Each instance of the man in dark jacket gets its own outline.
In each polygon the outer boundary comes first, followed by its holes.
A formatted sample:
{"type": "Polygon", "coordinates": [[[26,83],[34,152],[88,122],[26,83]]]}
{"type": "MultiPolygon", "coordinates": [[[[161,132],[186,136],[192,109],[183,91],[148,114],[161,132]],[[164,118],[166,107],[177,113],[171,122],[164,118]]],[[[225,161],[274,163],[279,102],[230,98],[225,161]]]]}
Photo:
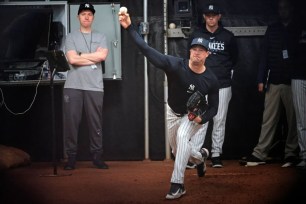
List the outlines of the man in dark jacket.
{"type": "Polygon", "coordinates": [[[121,25],[128,33],[130,38],[137,46],[141,52],[155,67],[164,71],[168,80],[167,118],[167,136],[173,154],[175,158],[173,171],[171,178],[171,184],[169,192],[166,196],[166,199],[178,199],[186,193],[184,184],[185,172],[188,160],[197,164],[198,176],[202,178],[205,174],[206,168],[205,162],[209,154],[208,150],[197,146],[193,146],[193,144],[201,143],[203,144],[208,123],[216,114],[218,109],[219,91],[219,87],[218,80],[209,67],[204,64],[209,54],[208,49],[208,41],[202,38],[194,39],[191,44],[189,59],[168,55],[164,55],[148,45],[142,38],[132,24],[129,14],[119,11],[119,20],[121,25]],[[187,117],[190,113],[187,109],[187,103],[192,95],[199,92],[204,96],[202,102],[207,101],[208,106],[200,113],[195,117],[187,117]],[[199,131],[203,134],[198,134],[199,131]]]}
{"type": "MultiPolygon", "coordinates": [[[[228,106],[232,95],[231,82],[233,70],[236,63],[238,54],[236,41],[233,33],[226,29],[220,24],[221,14],[221,9],[215,4],[211,3],[204,6],[203,15],[205,21],[204,25],[194,30],[189,39],[189,45],[193,38],[202,37],[209,41],[209,48],[210,54],[206,61],[206,65],[211,68],[214,73],[217,77],[220,85],[219,92],[219,107],[217,115],[213,119],[211,157],[212,167],[217,168],[223,167],[223,164],[221,160],[222,148],[225,137],[225,128],[228,106]]],[[[203,145],[202,143],[197,145],[203,145]]]]}
{"type": "Polygon", "coordinates": [[[286,140],[284,155],[285,155],[285,162],[283,167],[291,166],[296,160],[298,144],[296,122],[295,113],[293,105],[290,74],[294,66],[294,61],[297,49],[297,45],[300,33],[299,27],[295,21],[293,21],[293,7],[289,1],[290,0],[279,0],[278,5],[279,21],[276,22],[268,26],[265,36],[261,53],[258,76],[258,91],[265,93],[265,104],[260,135],[259,140],[251,155],[247,160],[247,166],[254,166],[265,163],[272,145],[277,126],[280,119],[282,103],[285,109],[288,128],[288,132],[286,140]]]}

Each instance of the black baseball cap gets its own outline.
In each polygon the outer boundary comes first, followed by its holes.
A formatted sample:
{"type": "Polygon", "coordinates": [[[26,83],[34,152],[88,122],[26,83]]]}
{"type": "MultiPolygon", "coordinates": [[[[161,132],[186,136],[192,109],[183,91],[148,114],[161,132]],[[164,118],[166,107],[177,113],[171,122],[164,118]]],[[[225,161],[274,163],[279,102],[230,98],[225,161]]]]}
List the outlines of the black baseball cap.
{"type": "Polygon", "coordinates": [[[205,14],[212,13],[216,14],[220,14],[221,12],[220,8],[215,4],[211,4],[213,3],[209,4],[206,4],[204,8],[203,7],[203,12],[201,13],[205,14]]]}
{"type": "Polygon", "coordinates": [[[209,44],[208,40],[207,40],[203,38],[194,38],[191,43],[191,47],[195,45],[198,45],[203,46],[207,51],[209,48],[209,44]]]}
{"type": "Polygon", "coordinates": [[[78,16],[83,10],[89,10],[94,14],[95,14],[95,10],[93,5],[89,3],[83,3],[81,4],[80,4],[78,12],[78,16]]]}

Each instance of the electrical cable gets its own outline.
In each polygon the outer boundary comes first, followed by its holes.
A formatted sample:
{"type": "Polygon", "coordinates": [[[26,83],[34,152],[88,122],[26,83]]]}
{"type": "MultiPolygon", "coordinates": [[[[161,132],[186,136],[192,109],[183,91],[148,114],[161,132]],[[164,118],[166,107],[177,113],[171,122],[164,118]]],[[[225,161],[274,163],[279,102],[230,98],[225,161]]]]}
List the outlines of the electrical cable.
{"type": "Polygon", "coordinates": [[[46,66],[43,66],[43,68],[41,70],[40,76],[36,86],[35,89],[35,93],[33,99],[30,104],[28,108],[25,111],[21,112],[17,112],[17,113],[11,110],[11,108],[9,108],[5,101],[5,100],[2,88],[0,86],[0,91],[2,99],[1,104],[0,102],[0,106],[1,108],[3,104],[4,106],[8,112],[9,112],[14,115],[22,115],[28,112],[32,107],[32,106],[34,103],[36,99],[37,94],[39,85],[42,79],[44,68],[46,66]]]}

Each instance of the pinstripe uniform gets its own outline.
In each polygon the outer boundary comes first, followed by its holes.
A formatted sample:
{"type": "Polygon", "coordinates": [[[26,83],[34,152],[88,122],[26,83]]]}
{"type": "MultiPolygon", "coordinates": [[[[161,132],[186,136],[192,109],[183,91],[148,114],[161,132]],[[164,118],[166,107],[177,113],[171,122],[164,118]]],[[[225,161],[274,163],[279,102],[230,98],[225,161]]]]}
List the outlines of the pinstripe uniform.
{"type": "MultiPolygon", "coordinates": [[[[305,36],[303,40],[303,35],[300,35],[300,36],[297,54],[297,63],[294,67],[294,69],[291,75],[292,81],[291,79],[291,84],[293,100],[294,107],[295,109],[297,126],[298,138],[298,142],[300,149],[300,156],[306,163],[306,107],[305,102],[306,104],[306,57],[305,59],[306,53],[306,41],[305,36]]],[[[303,31],[303,29],[302,33],[306,33],[305,27],[303,31]]]]}
{"type": "Polygon", "coordinates": [[[184,184],[184,174],[188,160],[198,163],[202,162],[202,156],[200,152],[201,146],[197,146],[192,144],[203,144],[207,127],[207,123],[217,113],[219,96],[219,84],[217,79],[213,72],[208,68],[202,73],[199,74],[192,71],[189,67],[189,60],[187,59],[162,54],[156,50],[150,47],[146,43],[132,26],[127,27],[127,30],[133,40],[141,51],[155,67],[161,69],[166,73],[168,81],[168,97],[167,120],[168,138],[173,154],[175,157],[174,168],[171,179],[171,183],[184,184]],[[205,114],[201,115],[201,124],[190,121],[187,116],[187,111],[186,104],[189,98],[195,91],[199,91],[207,98],[208,108],[205,114]],[[195,134],[200,131],[203,134],[195,134]]]}
{"type": "Polygon", "coordinates": [[[223,88],[219,89],[219,106],[217,115],[213,118],[213,122],[212,141],[211,156],[213,157],[217,157],[221,155],[222,153],[222,147],[224,142],[225,134],[225,127],[229,103],[232,95],[231,87],[225,87],[227,88],[223,88]]]}
{"type": "Polygon", "coordinates": [[[205,138],[205,134],[207,129],[208,123],[202,125],[194,122],[190,122],[186,114],[182,117],[177,116],[171,109],[168,105],[167,112],[167,120],[168,138],[170,146],[171,146],[172,152],[175,157],[174,170],[172,174],[171,181],[173,183],[184,183],[184,174],[188,160],[196,164],[202,163],[202,156],[200,152],[201,146],[196,146],[193,144],[203,144],[205,138]],[[196,134],[197,132],[202,134],[196,134]]]}
{"type": "Polygon", "coordinates": [[[305,106],[306,100],[306,79],[302,80],[303,79],[292,79],[292,83],[291,85],[293,98],[293,102],[295,109],[297,126],[298,136],[298,142],[300,149],[301,158],[305,160],[306,160],[306,104],[305,106]]]}

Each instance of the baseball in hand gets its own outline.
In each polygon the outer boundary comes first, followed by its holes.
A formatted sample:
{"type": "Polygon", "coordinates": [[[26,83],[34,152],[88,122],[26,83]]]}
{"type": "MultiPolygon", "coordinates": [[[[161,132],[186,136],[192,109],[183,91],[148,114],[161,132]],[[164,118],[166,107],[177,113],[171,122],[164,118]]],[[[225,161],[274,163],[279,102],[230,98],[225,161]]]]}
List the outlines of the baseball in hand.
{"type": "Polygon", "coordinates": [[[119,12],[122,14],[126,14],[127,12],[127,8],[125,7],[120,7],[119,12]]]}

